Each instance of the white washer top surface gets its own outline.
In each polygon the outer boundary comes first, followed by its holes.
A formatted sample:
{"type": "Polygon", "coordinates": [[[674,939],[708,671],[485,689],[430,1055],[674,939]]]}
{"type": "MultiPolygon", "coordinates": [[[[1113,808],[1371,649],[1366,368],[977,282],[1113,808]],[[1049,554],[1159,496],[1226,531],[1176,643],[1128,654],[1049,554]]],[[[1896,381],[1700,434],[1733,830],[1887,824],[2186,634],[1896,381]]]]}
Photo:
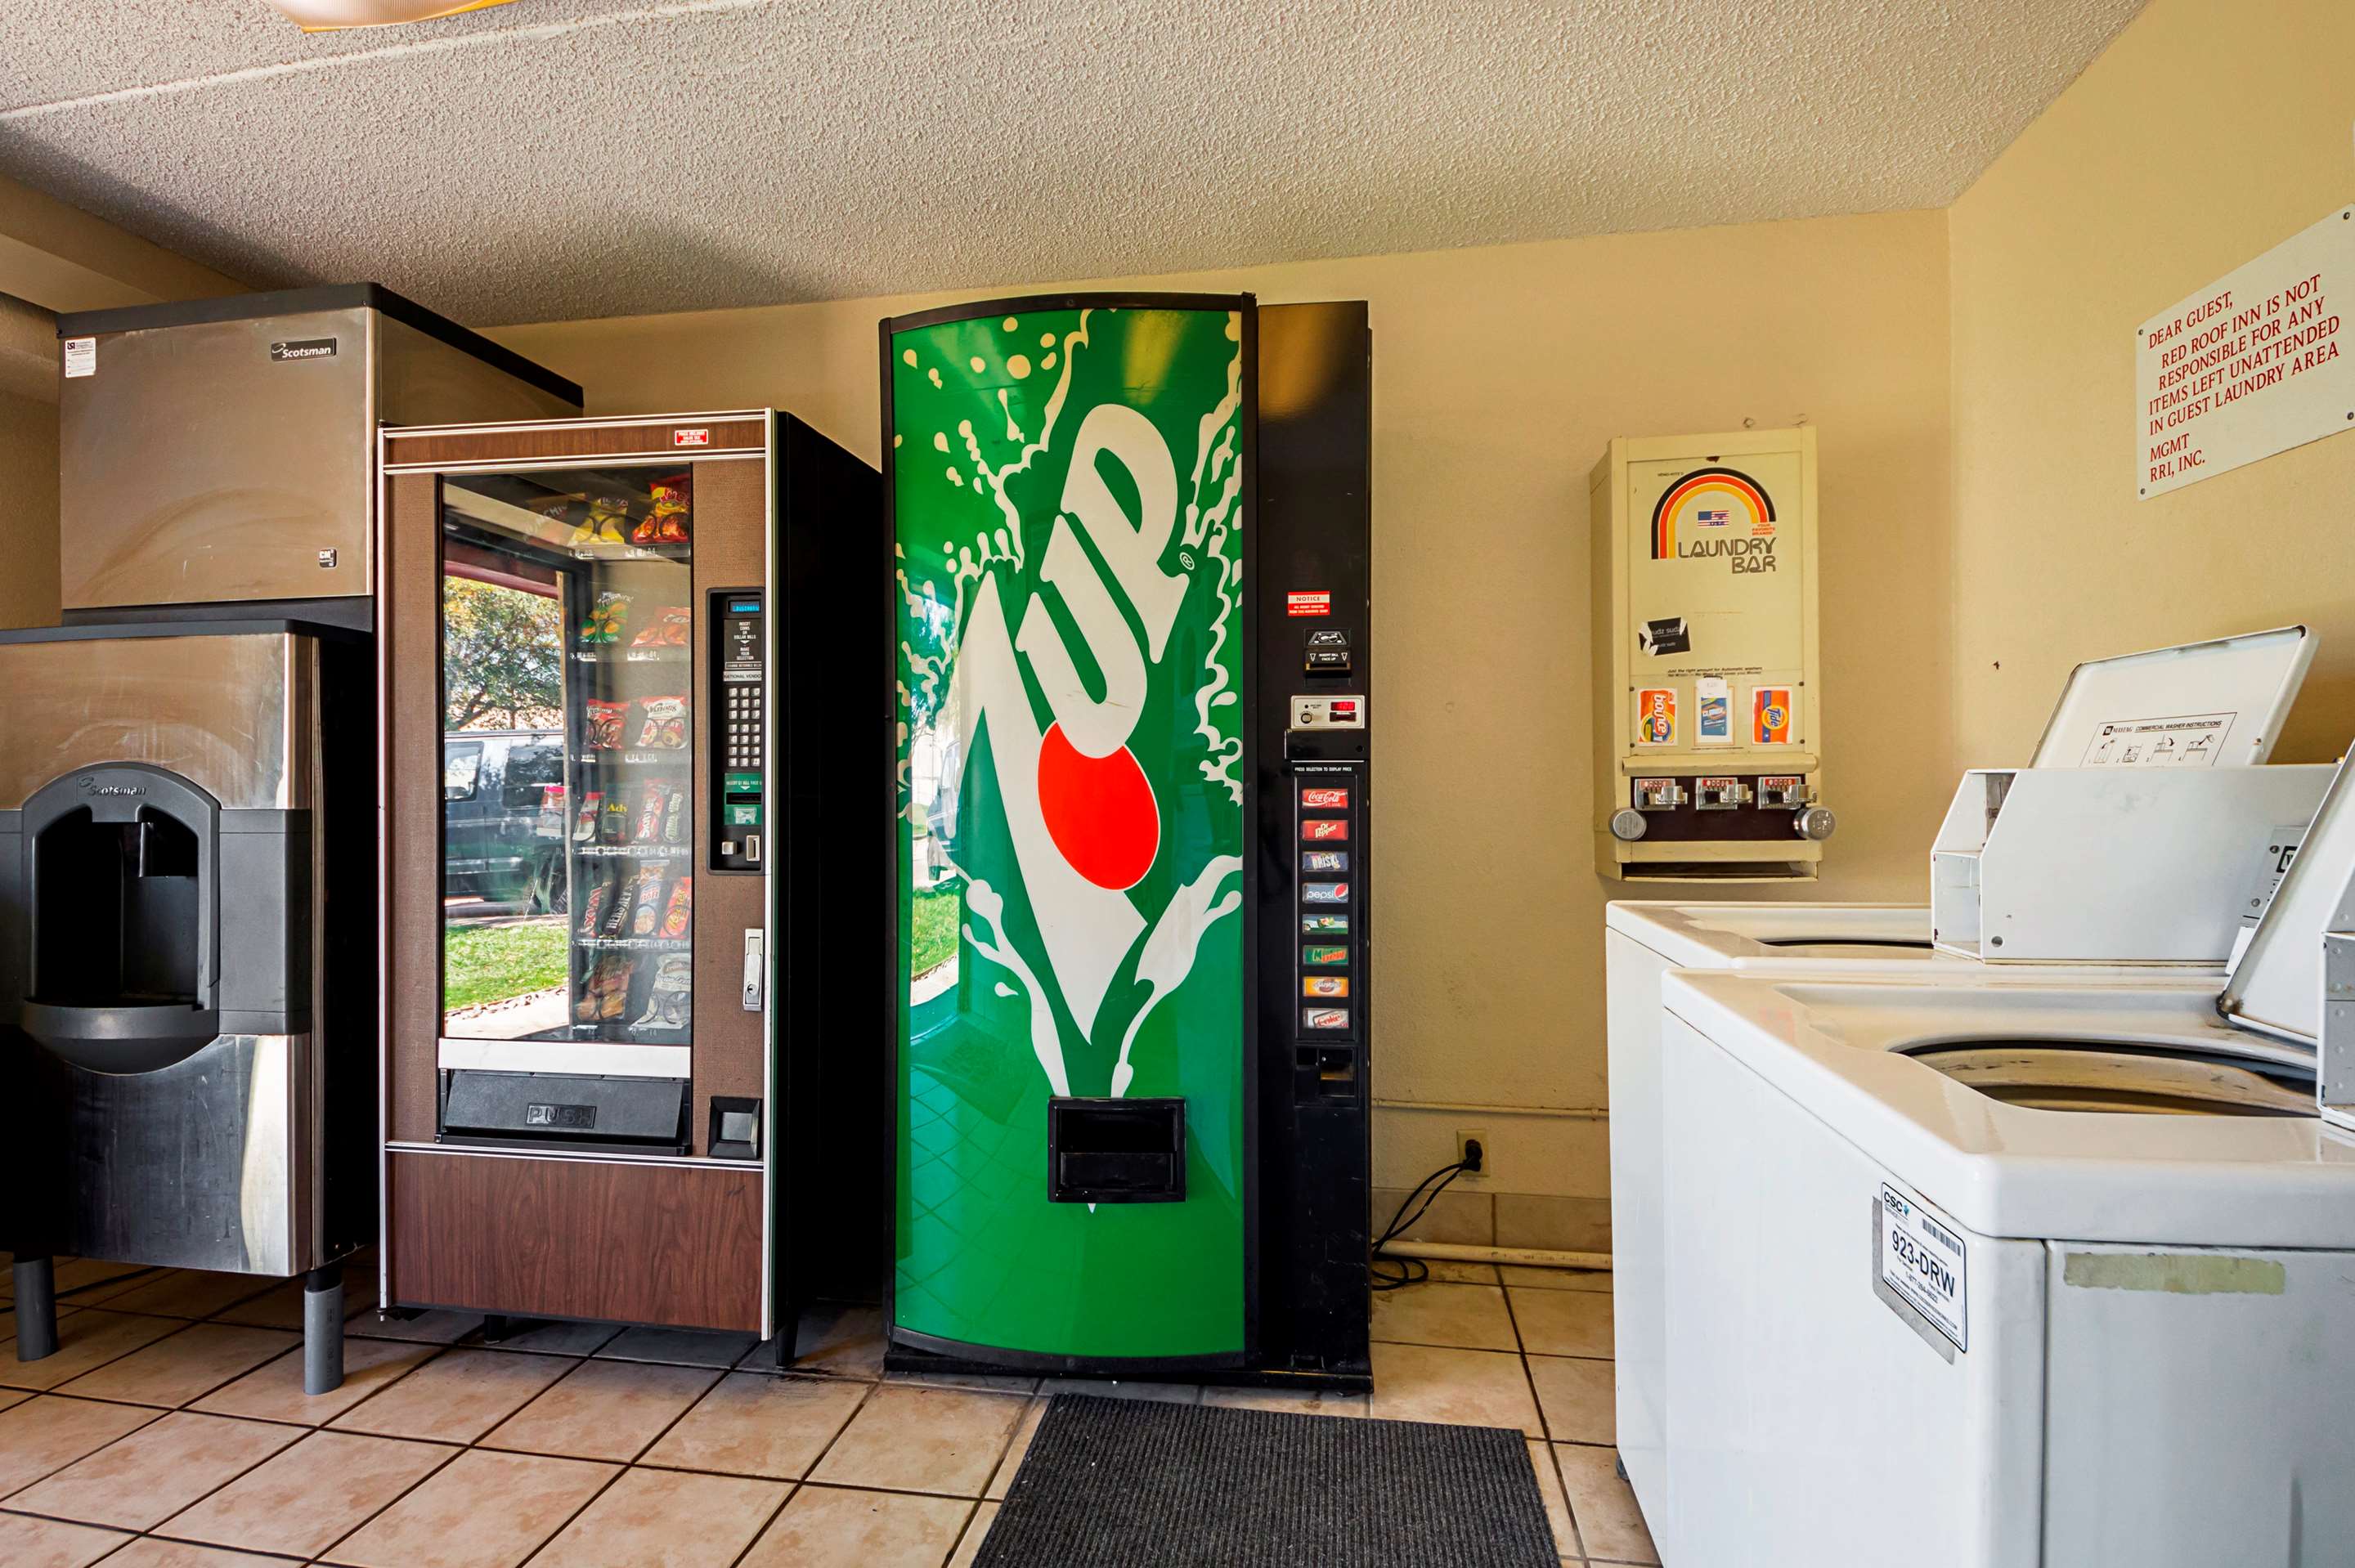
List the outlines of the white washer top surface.
{"type": "Polygon", "coordinates": [[[1770,973],[1846,974],[1859,978],[2008,985],[2128,977],[2154,985],[2185,984],[2211,994],[2221,989],[2225,972],[2222,965],[2069,965],[1994,964],[1939,951],[1931,946],[1930,911],[1926,906],[1892,904],[1691,903],[1623,901],[1606,905],[1606,927],[1642,943],[1677,967],[1770,973]]]}
{"type": "Polygon", "coordinates": [[[2042,1110],[1998,1101],[1900,1053],[1908,1046],[1971,1041],[2057,1039],[2169,1044],[2243,1062],[2313,1065],[2312,1049],[2226,1027],[2209,991],[2116,980],[2066,985],[1945,986],[1685,970],[1666,977],[1664,1005],[1962,1224],[1990,1236],[2172,1245],[2355,1248],[2355,1139],[2331,1134],[2318,1117],[2173,1116],[2042,1110]]]}

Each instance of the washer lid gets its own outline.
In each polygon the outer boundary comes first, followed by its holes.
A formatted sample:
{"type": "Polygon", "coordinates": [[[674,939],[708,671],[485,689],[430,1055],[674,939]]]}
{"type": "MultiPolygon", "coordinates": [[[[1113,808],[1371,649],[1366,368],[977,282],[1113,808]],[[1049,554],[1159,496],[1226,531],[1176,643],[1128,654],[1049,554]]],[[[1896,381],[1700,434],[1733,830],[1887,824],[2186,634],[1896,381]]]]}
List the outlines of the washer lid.
{"type": "Polygon", "coordinates": [[[2313,1044],[2320,1033],[2322,994],[2322,938],[2326,932],[2355,930],[2355,784],[2350,784],[2349,758],[2342,758],[2305,837],[2218,1001],[2219,1012],[2233,1024],[2313,1044]]]}
{"type": "Polygon", "coordinates": [[[2313,658],[2317,641],[2304,625],[2294,626],[2081,663],[2073,669],[2040,741],[2030,766],[2044,768],[2179,766],[2252,766],[2264,763],[2313,658]]]}

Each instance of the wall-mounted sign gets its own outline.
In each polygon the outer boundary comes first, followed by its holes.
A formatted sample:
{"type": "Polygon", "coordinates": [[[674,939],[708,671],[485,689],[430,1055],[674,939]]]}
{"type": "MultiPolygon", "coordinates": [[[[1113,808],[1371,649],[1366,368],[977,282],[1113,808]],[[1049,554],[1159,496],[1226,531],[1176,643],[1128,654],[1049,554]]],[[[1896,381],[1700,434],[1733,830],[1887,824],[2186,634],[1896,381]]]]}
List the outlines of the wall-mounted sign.
{"type": "Polygon", "coordinates": [[[2141,498],[2157,496],[2339,430],[2355,429],[2355,357],[2342,352],[2342,303],[2355,296],[2355,207],[2344,207],[2137,328],[2137,488],[2141,498]]]}

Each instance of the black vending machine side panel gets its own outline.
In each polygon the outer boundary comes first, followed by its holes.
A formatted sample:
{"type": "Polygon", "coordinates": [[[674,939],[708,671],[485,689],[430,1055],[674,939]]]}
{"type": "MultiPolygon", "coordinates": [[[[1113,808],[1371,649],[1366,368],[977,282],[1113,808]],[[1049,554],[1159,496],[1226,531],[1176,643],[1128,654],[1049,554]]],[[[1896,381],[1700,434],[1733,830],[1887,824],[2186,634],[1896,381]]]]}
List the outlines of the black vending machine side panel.
{"type": "Polygon", "coordinates": [[[1371,904],[1367,858],[1370,839],[1370,330],[1362,301],[1260,308],[1257,605],[1260,625],[1256,749],[1258,888],[1261,1359],[1265,1371],[1354,1381],[1370,1376],[1369,1291],[1371,904]],[[1302,698],[1318,705],[1305,720],[1302,698]]]}
{"type": "Polygon", "coordinates": [[[889,918],[889,885],[873,873],[872,842],[851,826],[871,817],[875,776],[859,764],[890,740],[896,716],[867,683],[845,678],[846,661],[875,625],[876,559],[885,531],[880,473],[790,414],[776,415],[777,490],[766,605],[772,659],[770,771],[765,787],[772,900],[765,991],[773,1029],[776,1144],[771,1192],[776,1318],[785,1345],[799,1306],[817,1295],[865,1298],[888,1265],[890,1138],[873,1106],[884,1073],[874,1005],[888,987],[889,951],[873,938],[889,918]]]}

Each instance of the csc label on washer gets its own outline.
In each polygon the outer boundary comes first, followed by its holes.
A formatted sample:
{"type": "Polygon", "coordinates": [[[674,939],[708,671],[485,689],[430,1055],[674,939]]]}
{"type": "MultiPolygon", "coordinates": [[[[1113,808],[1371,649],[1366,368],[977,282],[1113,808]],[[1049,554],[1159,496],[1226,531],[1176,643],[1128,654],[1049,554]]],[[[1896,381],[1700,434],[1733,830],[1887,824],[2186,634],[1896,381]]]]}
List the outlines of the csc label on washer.
{"type": "Polygon", "coordinates": [[[1919,1201],[1883,1181],[1879,1189],[1882,1215],[1880,1266],[1881,1280],[1960,1350],[1966,1350],[1967,1247],[1960,1234],[1926,1211],[1919,1201]]]}

